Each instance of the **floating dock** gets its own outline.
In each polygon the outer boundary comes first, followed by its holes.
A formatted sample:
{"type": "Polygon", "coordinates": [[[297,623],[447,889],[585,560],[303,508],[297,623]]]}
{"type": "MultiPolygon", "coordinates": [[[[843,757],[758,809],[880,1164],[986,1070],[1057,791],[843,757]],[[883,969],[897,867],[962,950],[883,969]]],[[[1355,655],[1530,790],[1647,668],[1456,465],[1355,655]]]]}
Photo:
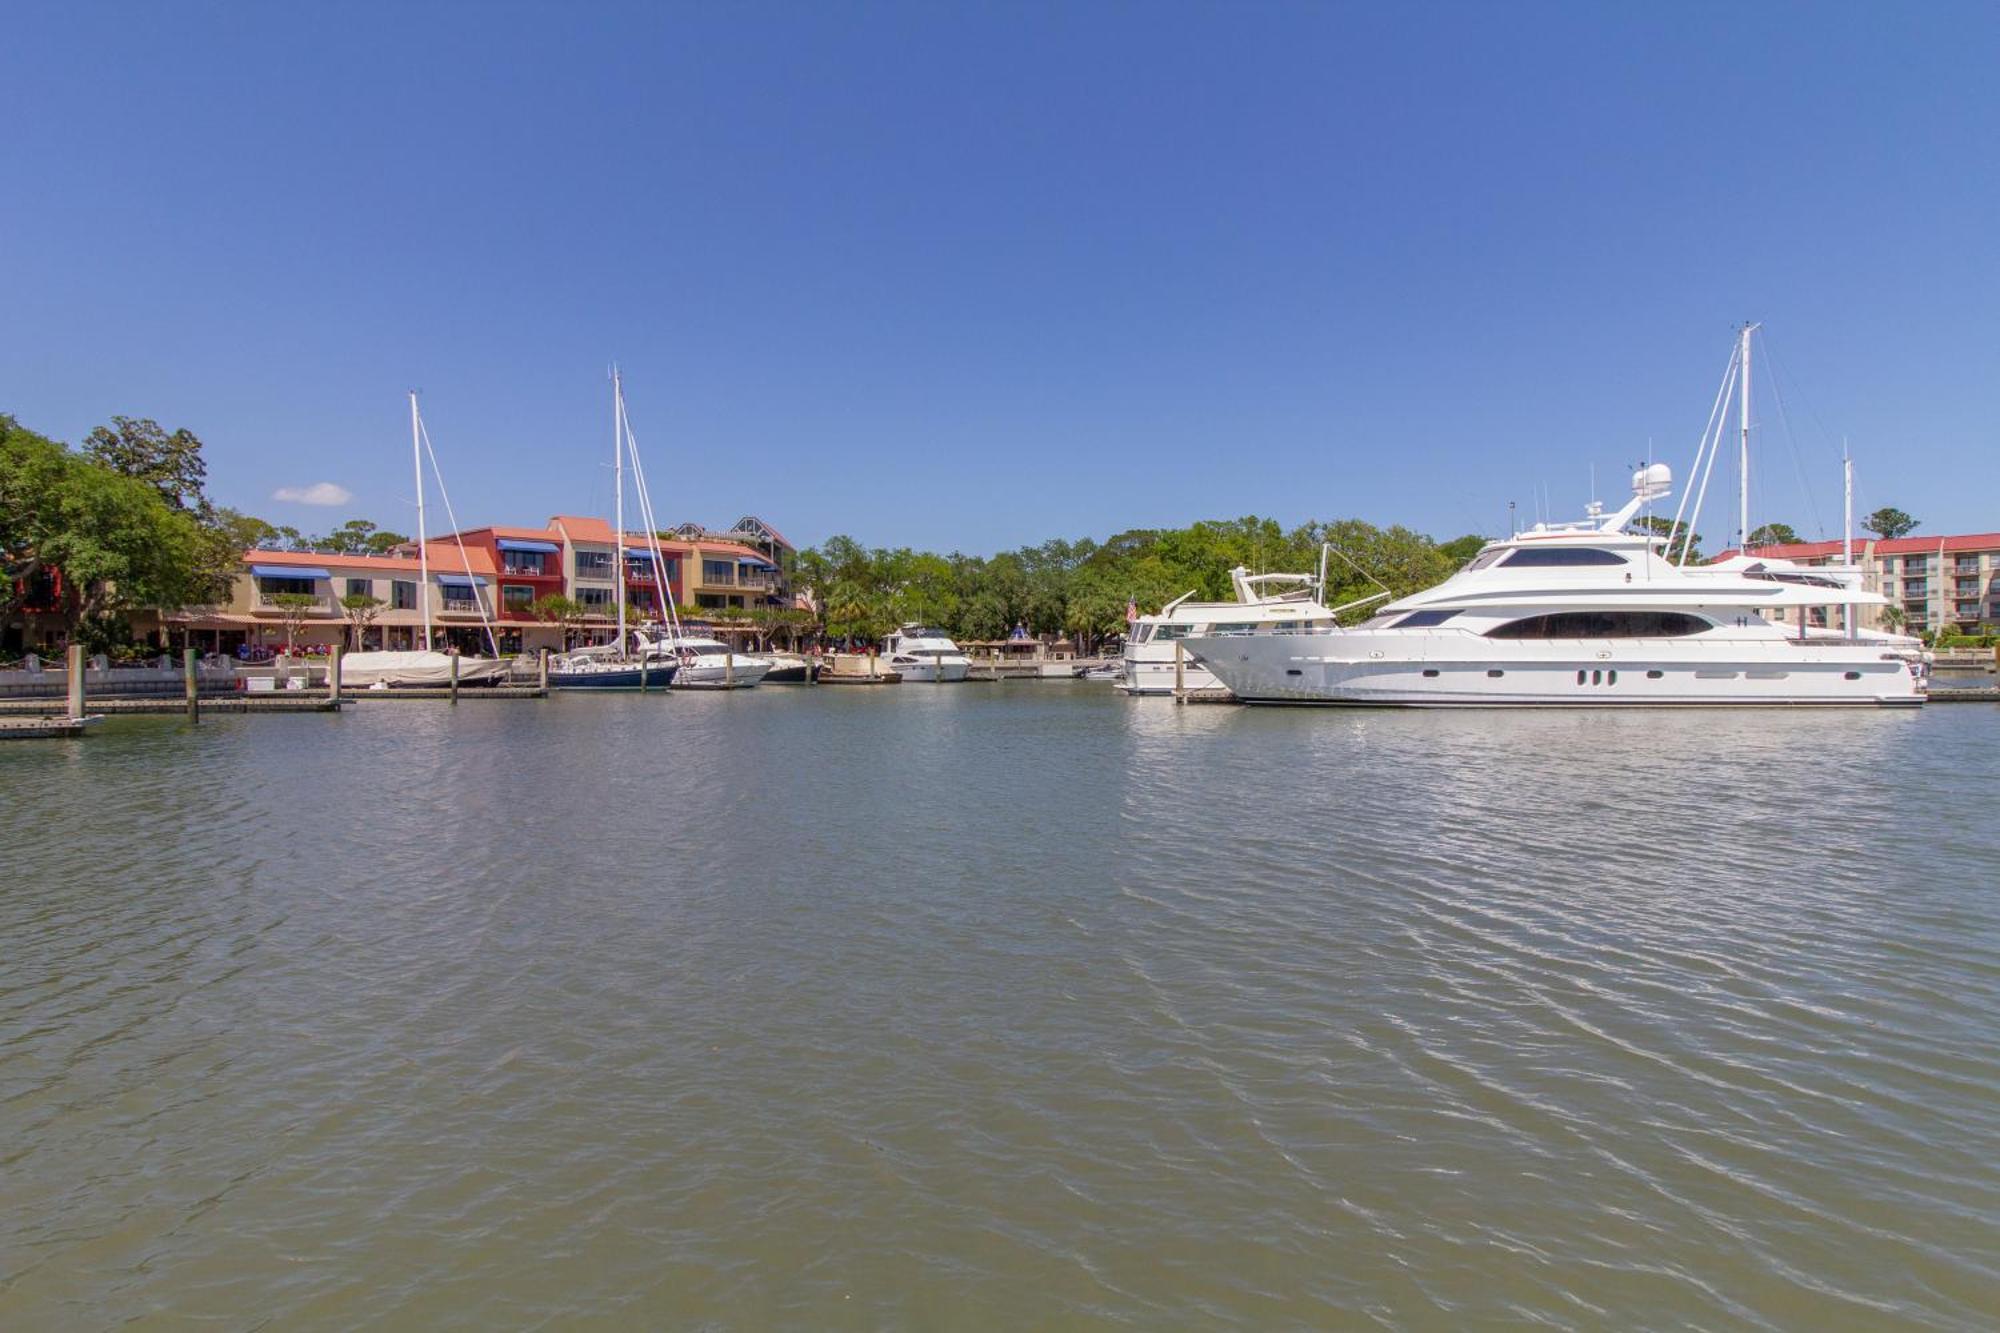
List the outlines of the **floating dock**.
{"type": "MultiPolygon", "coordinates": [[[[236,693],[200,696],[199,713],[327,712],[338,711],[342,701],[329,699],[322,693],[293,692],[289,694],[251,695],[236,693]]],[[[86,698],[86,711],[92,715],[180,715],[189,711],[184,698],[141,697],[86,698]]],[[[39,715],[41,720],[58,720],[49,713],[52,707],[60,709],[63,701],[46,699],[0,700],[0,719],[39,715]]]]}
{"type": "MultiPolygon", "coordinates": [[[[393,688],[384,690],[364,689],[344,690],[342,700],[446,700],[454,698],[464,701],[487,699],[519,700],[545,698],[550,691],[535,685],[519,686],[466,686],[455,692],[448,687],[393,688]]],[[[665,693],[668,687],[659,685],[654,692],[665,693]]],[[[617,692],[638,693],[636,689],[617,692]]]]}
{"type": "Polygon", "coordinates": [[[56,716],[42,717],[0,717],[0,740],[21,739],[72,738],[83,736],[87,727],[99,721],[97,715],[75,718],[56,716]]]}

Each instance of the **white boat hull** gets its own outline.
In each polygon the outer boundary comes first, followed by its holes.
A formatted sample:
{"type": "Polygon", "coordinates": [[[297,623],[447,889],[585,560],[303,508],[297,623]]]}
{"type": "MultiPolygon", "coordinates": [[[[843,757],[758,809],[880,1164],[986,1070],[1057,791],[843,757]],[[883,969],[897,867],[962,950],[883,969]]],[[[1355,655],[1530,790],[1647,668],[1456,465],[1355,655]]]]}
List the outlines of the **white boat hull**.
{"type": "Polygon", "coordinates": [[[1190,649],[1244,702],[1423,707],[1459,706],[1920,705],[1927,695],[1922,665],[1868,644],[1799,643],[1773,639],[1701,640],[1555,640],[1504,646],[1473,635],[1435,635],[1414,655],[1409,637],[1349,632],[1334,636],[1265,635],[1187,640],[1190,649]]]}
{"type": "Polygon", "coordinates": [[[703,657],[682,664],[674,677],[672,687],[676,689],[707,689],[714,690],[751,688],[759,684],[773,666],[767,659],[738,657],[732,666],[720,660],[703,657]]]}
{"type": "MultiPolygon", "coordinates": [[[[342,687],[356,689],[410,687],[446,687],[453,678],[453,656],[442,652],[415,650],[411,651],[367,651],[344,654],[341,660],[342,687]]],[[[494,682],[505,678],[510,672],[510,662],[489,658],[461,656],[457,658],[457,680],[461,686],[494,682]]]]}
{"type": "Polygon", "coordinates": [[[897,672],[904,683],[952,683],[966,681],[969,673],[969,661],[965,659],[948,659],[928,660],[922,659],[906,662],[900,659],[890,661],[887,668],[897,672]]]}
{"type": "MultiPolygon", "coordinates": [[[[1129,647],[1123,661],[1123,672],[1119,688],[1131,695],[1170,695],[1176,690],[1176,675],[1172,644],[1129,647]],[[1163,646],[1168,650],[1163,655],[1157,650],[1163,646]]],[[[1222,682],[1209,670],[1191,655],[1184,660],[1181,679],[1186,690],[1210,690],[1222,688],[1222,682]]]]}

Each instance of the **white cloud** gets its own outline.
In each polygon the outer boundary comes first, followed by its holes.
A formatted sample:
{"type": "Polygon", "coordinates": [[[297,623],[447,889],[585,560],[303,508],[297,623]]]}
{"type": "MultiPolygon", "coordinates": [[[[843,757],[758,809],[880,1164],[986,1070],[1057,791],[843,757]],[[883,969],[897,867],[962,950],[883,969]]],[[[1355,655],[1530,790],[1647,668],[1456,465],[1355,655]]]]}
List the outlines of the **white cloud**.
{"type": "Polygon", "coordinates": [[[322,481],[305,486],[293,486],[281,487],[272,494],[272,500],[316,506],[336,506],[348,503],[352,498],[352,493],[344,487],[331,482],[322,481]]]}

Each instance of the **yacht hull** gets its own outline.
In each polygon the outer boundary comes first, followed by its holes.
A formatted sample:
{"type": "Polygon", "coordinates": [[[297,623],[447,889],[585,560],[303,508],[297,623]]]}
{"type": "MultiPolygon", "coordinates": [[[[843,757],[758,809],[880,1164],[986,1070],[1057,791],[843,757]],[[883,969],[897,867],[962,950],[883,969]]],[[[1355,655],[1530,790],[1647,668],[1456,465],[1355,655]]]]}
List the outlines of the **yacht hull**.
{"type": "Polygon", "coordinates": [[[1517,652],[1495,653],[1492,641],[1470,636],[1440,636],[1416,655],[1409,641],[1349,632],[1338,636],[1228,636],[1186,641],[1223,684],[1245,702],[1400,707],[1763,705],[1921,706],[1926,688],[1921,666],[1867,645],[1804,645],[1775,639],[1704,645],[1698,653],[1668,642],[1620,640],[1550,642],[1517,652]]]}
{"type": "Polygon", "coordinates": [[[551,668],[548,681],[550,688],[569,690],[629,690],[669,688],[678,672],[678,664],[653,664],[643,668],[636,666],[590,671],[563,671],[551,668]]]}
{"type": "MultiPolygon", "coordinates": [[[[1122,664],[1123,669],[1119,688],[1129,695],[1172,695],[1176,687],[1176,674],[1172,646],[1168,644],[1164,656],[1154,644],[1129,648],[1122,664]]],[[[1203,664],[1190,655],[1184,661],[1181,676],[1183,687],[1188,690],[1211,690],[1222,688],[1222,682],[1203,664]]]]}
{"type": "Polygon", "coordinates": [[[770,669],[770,664],[762,659],[737,659],[732,669],[720,662],[708,663],[699,661],[681,666],[673,681],[673,688],[718,690],[750,688],[760,684],[770,669]]]}
{"type": "Polygon", "coordinates": [[[935,662],[917,660],[912,662],[897,658],[891,660],[891,669],[899,673],[903,682],[932,683],[953,683],[966,681],[969,674],[969,660],[935,662]]]}

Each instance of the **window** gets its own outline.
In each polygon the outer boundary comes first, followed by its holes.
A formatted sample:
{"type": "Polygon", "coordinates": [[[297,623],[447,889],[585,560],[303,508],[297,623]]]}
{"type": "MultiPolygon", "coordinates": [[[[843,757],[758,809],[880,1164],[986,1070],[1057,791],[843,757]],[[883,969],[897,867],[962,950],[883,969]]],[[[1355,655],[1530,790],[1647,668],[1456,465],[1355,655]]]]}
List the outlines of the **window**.
{"type": "Polygon", "coordinates": [[[577,577],[610,579],[612,575],[612,558],[609,552],[577,550],[575,556],[577,577]]]}
{"type": "Polygon", "coordinates": [[[1411,628],[1422,628],[1440,625],[1458,614],[1458,610],[1422,610],[1410,614],[1398,620],[1393,627],[1398,629],[1411,628]]]}
{"type": "Polygon", "coordinates": [[[1624,558],[1610,551],[1584,547],[1557,547],[1535,548],[1517,548],[1504,562],[1506,567],[1570,567],[1619,565],[1627,563],[1624,558]]]}
{"type": "Polygon", "coordinates": [[[717,585],[733,585],[735,581],[736,565],[730,561],[704,559],[702,563],[702,576],[704,584],[717,585]]]}
{"type": "Polygon", "coordinates": [[[1481,552],[1470,561],[1464,568],[1468,571],[1478,570],[1488,567],[1500,559],[1506,552],[1504,548],[1491,548],[1481,552]]]}
{"type": "Polygon", "coordinates": [[[576,601],[587,609],[593,609],[609,607],[614,603],[614,591],[607,587],[587,587],[581,586],[576,589],[576,601]]]}
{"type": "Polygon", "coordinates": [[[259,591],[266,596],[296,594],[311,595],[315,594],[315,580],[308,578],[300,578],[259,576],[258,581],[259,591]]]}
{"type": "Polygon", "coordinates": [[[1545,614],[1511,622],[1488,631],[1488,637],[1513,639],[1672,637],[1699,634],[1713,627],[1709,622],[1696,616],[1673,612],[1634,611],[1583,611],[1545,614]]]}
{"type": "Polygon", "coordinates": [[[1904,564],[1905,572],[1913,574],[1927,573],[1929,566],[1929,557],[1925,555],[1914,555],[1905,557],[1904,564]]]}
{"type": "Polygon", "coordinates": [[[416,585],[413,581],[393,580],[391,587],[391,608],[397,610],[413,610],[417,608],[416,595],[416,585]]]}
{"type": "Polygon", "coordinates": [[[537,552],[503,551],[503,573],[542,576],[546,571],[546,554],[537,552]]]}
{"type": "Polygon", "coordinates": [[[345,579],[345,594],[349,596],[372,596],[373,592],[372,580],[365,578],[350,578],[345,579]]]}
{"type": "Polygon", "coordinates": [[[534,599],[534,592],[532,588],[524,585],[502,585],[502,606],[508,612],[523,613],[528,611],[534,599]]]}

